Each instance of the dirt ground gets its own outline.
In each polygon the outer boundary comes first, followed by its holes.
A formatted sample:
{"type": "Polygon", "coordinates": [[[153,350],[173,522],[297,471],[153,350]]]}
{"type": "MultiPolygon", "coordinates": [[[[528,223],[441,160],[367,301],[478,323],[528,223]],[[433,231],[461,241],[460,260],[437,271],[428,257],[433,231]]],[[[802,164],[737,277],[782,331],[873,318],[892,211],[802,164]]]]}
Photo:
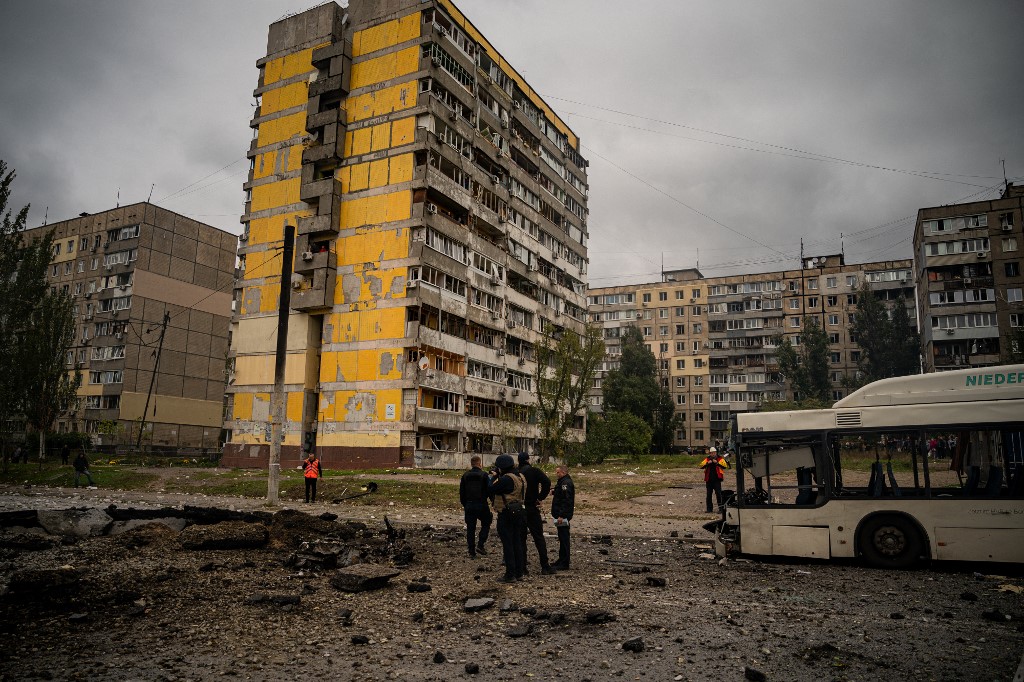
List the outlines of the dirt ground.
{"type": "MultiPolygon", "coordinates": [[[[487,557],[469,559],[455,509],[406,508],[387,503],[385,478],[378,501],[369,506],[293,505],[306,512],[362,519],[368,530],[341,543],[371,563],[390,563],[372,550],[382,546],[385,514],[402,529],[413,560],[382,590],[349,594],[331,584],[337,569],[295,564],[296,542],[331,539],[342,525],[310,517],[282,541],[274,531],[283,513],[274,515],[268,543],[244,549],[194,549],[179,531],[149,525],[124,534],[58,542],[5,521],[0,542],[0,679],[114,680],[303,679],[401,680],[512,679],[606,680],[611,679],[692,680],[1005,680],[1012,679],[1024,647],[1024,600],[1020,567],[978,564],[928,567],[908,572],[883,571],[842,562],[719,560],[712,557],[699,480],[642,471],[621,478],[630,485],[663,479],[668,486],[636,500],[587,499],[587,481],[602,475],[598,470],[574,472],[581,510],[573,526],[573,570],[550,576],[539,575],[536,550],[529,544],[530,578],[512,585],[501,585],[500,546],[493,532],[487,557]],[[31,571],[70,577],[62,589],[25,589],[31,571]],[[492,606],[472,613],[464,605],[469,598],[493,598],[492,606]]],[[[0,517],[35,509],[204,507],[271,512],[258,500],[164,493],[0,488],[0,517]]],[[[548,554],[557,555],[557,540],[548,537],[548,554]]]]}

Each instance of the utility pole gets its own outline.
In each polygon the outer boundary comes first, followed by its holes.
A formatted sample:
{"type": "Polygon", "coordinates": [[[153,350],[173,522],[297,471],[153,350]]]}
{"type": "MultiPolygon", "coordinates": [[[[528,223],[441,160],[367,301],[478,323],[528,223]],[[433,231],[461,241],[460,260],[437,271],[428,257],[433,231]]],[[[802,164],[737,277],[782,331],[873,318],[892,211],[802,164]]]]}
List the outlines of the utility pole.
{"type": "Polygon", "coordinates": [[[166,331],[170,318],[169,312],[165,311],[161,327],[156,358],[150,384],[137,438],[136,450],[139,450],[141,446],[141,441],[144,433],[148,408],[153,391],[158,370],[166,331]]]}
{"type": "Polygon", "coordinates": [[[274,388],[271,407],[271,434],[267,499],[269,504],[277,504],[280,481],[280,467],[281,449],[284,437],[285,406],[286,398],[284,389],[291,285],[295,231],[295,227],[287,222],[284,226],[283,258],[281,274],[275,366],[274,388]]]}

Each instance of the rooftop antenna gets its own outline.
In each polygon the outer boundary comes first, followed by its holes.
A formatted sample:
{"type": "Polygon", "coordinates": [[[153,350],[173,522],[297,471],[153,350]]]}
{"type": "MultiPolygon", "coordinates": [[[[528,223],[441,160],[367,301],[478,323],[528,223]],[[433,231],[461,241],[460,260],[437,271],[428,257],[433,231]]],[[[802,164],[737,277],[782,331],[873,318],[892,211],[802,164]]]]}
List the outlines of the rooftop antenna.
{"type": "Polygon", "coordinates": [[[844,240],[843,242],[844,236],[842,232],[840,233],[841,243],[841,256],[844,261],[845,261],[845,249],[844,240]]]}
{"type": "Polygon", "coordinates": [[[155,183],[151,184],[151,189],[149,195],[147,199],[147,203],[150,203],[153,191],[155,187],[155,183]]]}
{"type": "Polygon", "coordinates": [[[119,207],[119,199],[120,189],[118,186],[117,190],[116,199],[116,208],[119,207]]]}
{"type": "Polygon", "coordinates": [[[44,227],[47,223],[48,219],[48,206],[46,206],[44,212],[44,221],[43,223],[44,227]]]}
{"type": "Polygon", "coordinates": [[[1005,163],[1005,159],[1000,159],[1002,167],[1004,183],[1004,197],[1008,190],[1008,181],[1006,176],[1005,163]]]}
{"type": "Polygon", "coordinates": [[[696,250],[697,252],[696,269],[700,270],[699,269],[699,246],[696,250]]]}

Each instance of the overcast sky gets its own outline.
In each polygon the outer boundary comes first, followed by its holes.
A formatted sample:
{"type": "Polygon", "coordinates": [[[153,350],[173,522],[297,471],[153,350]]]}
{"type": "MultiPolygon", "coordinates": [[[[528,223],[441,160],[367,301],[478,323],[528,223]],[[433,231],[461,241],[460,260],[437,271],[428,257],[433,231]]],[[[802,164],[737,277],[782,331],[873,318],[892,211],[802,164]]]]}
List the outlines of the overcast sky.
{"type": "MultiPolygon", "coordinates": [[[[752,1],[696,0],[461,0],[457,4],[579,135],[590,164],[590,279],[593,286],[657,280],[660,269],[699,265],[706,276],[797,266],[801,237],[808,256],[837,253],[843,240],[848,263],[909,256],[914,217],[918,208],[998,196],[1003,174],[1024,182],[1024,4],[1018,0],[752,1]]],[[[238,233],[258,59],[265,54],[267,26],[284,15],[311,6],[307,1],[4,0],[0,5],[0,63],[5,71],[0,106],[0,157],[17,170],[14,204],[31,203],[30,226],[55,221],[112,207],[152,196],[154,203],[238,233]]]]}

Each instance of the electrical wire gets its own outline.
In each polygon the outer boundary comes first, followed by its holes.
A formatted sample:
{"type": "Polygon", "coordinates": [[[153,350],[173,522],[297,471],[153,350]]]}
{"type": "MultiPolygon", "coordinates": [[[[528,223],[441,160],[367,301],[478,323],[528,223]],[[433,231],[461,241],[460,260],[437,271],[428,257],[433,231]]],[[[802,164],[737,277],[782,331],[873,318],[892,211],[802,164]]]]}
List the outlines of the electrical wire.
{"type": "Polygon", "coordinates": [[[240,159],[236,159],[210,174],[193,182],[178,190],[169,194],[153,203],[159,204],[172,198],[200,183],[214,176],[232,166],[246,159],[248,157],[241,157],[240,159]]]}

